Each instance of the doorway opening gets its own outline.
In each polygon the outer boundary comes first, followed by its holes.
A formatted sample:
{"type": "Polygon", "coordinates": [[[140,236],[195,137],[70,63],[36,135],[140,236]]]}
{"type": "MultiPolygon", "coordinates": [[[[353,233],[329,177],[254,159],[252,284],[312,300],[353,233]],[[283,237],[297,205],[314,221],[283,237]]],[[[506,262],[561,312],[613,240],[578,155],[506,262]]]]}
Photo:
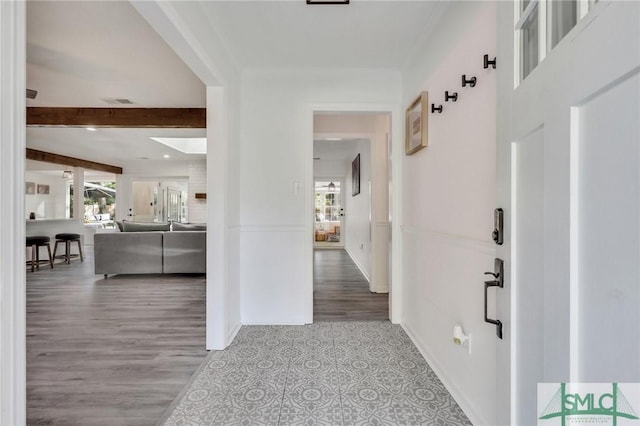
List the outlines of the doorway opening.
{"type": "Polygon", "coordinates": [[[389,320],[389,300],[391,247],[389,187],[390,183],[390,133],[391,117],[390,113],[365,112],[315,112],[313,122],[314,131],[313,154],[313,321],[335,320],[389,320]]]}
{"type": "Polygon", "coordinates": [[[331,249],[344,248],[344,243],[341,237],[341,233],[344,228],[343,222],[344,212],[342,205],[342,191],[343,185],[339,179],[334,179],[330,180],[315,180],[314,185],[315,202],[314,213],[314,249],[331,249]]]}
{"type": "Polygon", "coordinates": [[[184,180],[142,180],[132,182],[131,191],[131,207],[129,210],[128,216],[133,220],[141,222],[188,222],[188,208],[187,203],[188,185],[188,181],[184,180]]]}

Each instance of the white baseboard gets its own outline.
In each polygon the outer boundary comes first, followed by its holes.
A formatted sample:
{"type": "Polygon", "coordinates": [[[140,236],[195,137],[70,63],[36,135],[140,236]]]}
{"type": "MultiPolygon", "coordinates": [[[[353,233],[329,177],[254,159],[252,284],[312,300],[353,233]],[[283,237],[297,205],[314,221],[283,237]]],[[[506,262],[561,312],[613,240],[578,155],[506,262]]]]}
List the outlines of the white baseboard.
{"type": "Polygon", "coordinates": [[[242,324],[241,323],[237,323],[231,330],[228,334],[227,339],[227,346],[232,343],[236,336],[242,326],[242,324]]]}
{"type": "Polygon", "coordinates": [[[418,349],[428,364],[467,416],[473,425],[478,426],[490,425],[492,424],[482,417],[474,407],[472,403],[466,398],[461,390],[450,381],[444,372],[426,347],[422,345],[414,332],[406,323],[402,322],[401,325],[407,334],[418,349]]]}
{"type": "Polygon", "coordinates": [[[356,265],[361,272],[369,283],[370,283],[370,278],[368,273],[362,266],[352,252],[345,246],[345,250],[352,260],[356,265]]]}

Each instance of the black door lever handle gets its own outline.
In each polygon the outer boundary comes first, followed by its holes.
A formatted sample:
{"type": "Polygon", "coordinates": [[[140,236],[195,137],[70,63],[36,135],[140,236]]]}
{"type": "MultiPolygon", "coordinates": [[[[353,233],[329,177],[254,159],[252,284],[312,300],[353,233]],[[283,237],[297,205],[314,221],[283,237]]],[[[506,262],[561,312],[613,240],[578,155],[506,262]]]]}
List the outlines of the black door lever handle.
{"type": "Polygon", "coordinates": [[[502,330],[502,324],[500,320],[488,318],[487,307],[487,291],[489,287],[500,287],[499,282],[497,281],[485,281],[484,292],[484,318],[485,322],[496,325],[496,333],[499,339],[503,339],[502,330]]]}
{"type": "Polygon", "coordinates": [[[504,265],[501,259],[496,258],[494,264],[494,272],[486,272],[483,274],[492,276],[495,278],[494,280],[484,281],[484,318],[485,322],[492,324],[496,326],[496,333],[498,338],[503,339],[502,328],[502,323],[500,320],[488,318],[487,306],[488,290],[491,287],[497,287],[502,288],[504,285],[504,265]]]}

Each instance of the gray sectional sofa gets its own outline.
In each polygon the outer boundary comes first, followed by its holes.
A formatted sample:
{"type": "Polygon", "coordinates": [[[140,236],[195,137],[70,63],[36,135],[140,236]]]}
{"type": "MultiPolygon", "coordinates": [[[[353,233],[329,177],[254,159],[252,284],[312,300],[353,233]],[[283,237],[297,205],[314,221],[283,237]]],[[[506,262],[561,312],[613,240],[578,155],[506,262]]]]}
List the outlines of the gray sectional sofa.
{"type": "Polygon", "coordinates": [[[181,273],[206,273],[206,231],[171,231],[143,230],[145,231],[96,233],[94,241],[95,274],[102,274],[106,277],[110,274],[146,274],[181,273]]]}

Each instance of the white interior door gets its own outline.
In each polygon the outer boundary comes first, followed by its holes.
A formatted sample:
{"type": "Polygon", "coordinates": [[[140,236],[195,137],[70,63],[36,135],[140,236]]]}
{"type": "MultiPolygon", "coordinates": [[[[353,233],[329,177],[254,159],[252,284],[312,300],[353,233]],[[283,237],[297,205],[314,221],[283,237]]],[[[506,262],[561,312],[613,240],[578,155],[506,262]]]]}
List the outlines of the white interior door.
{"type": "Polygon", "coordinates": [[[506,291],[498,306],[500,314],[506,318],[506,344],[498,346],[498,412],[500,423],[513,425],[554,424],[540,419],[536,388],[540,382],[640,382],[640,126],[640,7],[638,2],[575,2],[578,24],[556,45],[558,37],[547,30],[557,31],[558,25],[552,14],[558,5],[540,0],[535,8],[536,28],[514,32],[514,4],[506,3],[499,5],[499,51],[503,58],[503,76],[499,90],[499,201],[505,209],[507,240],[498,255],[505,258],[507,269],[506,291]],[[520,35],[523,43],[535,35],[539,42],[536,54],[543,59],[515,89],[514,78],[519,79],[520,58],[514,56],[520,35]]]}

